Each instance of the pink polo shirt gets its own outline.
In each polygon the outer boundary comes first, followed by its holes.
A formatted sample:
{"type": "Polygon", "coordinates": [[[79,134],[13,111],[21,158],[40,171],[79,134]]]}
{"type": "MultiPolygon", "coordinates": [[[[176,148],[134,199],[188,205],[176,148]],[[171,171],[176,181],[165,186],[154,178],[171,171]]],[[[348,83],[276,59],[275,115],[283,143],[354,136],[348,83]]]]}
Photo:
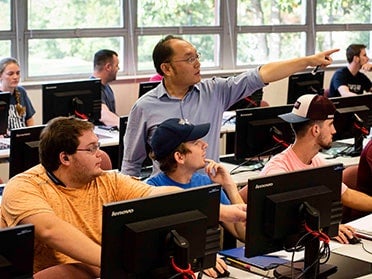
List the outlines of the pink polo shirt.
{"type": "MultiPolygon", "coordinates": [[[[293,150],[291,144],[287,149],[280,153],[276,155],[267,162],[265,166],[262,170],[260,174],[262,176],[294,171],[324,166],[330,163],[319,156],[319,154],[313,157],[311,164],[304,164],[297,156],[293,150]]],[[[348,187],[342,182],[341,195],[346,191],[348,187]]]]}

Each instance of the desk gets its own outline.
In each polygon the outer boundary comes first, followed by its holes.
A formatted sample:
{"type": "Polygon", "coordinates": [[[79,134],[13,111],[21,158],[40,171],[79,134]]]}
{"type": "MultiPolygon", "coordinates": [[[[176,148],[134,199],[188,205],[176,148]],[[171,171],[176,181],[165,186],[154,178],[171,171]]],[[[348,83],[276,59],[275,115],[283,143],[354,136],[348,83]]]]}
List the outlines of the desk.
{"type": "MultiPolygon", "coordinates": [[[[328,264],[336,265],[338,268],[337,272],[328,277],[330,279],[347,279],[354,278],[363,279],[372,278],[372,255],[364,251],[361,244],[351,245],[353,244],[341,244],[335,241],[331,241],[330,247],[332,252],[328,264]]],[[[264,278],[261,276],[229,266],[230,276],[241,279],[256,278],[264,278]]],[[[372,229],[372,214],[349,223],[356,228],[367,230],[372,229]]],[[[372,252],[372,241],[366,240],[362,240],[364,246],[368,251],[372,252]]],[[[279,253],[282,255],[287,252],[281,251],[279,253]]],[[[205,275],[204,274],[203,278],[211,278],[205,275]]]]}
{"type": "MultiPolygon", "coordinates": [[[[337,265],[338,271],[332,275],[327,278],[332,279],[349,279],[353,278],[364,279],[371,279],[372,277],[371,273],[368,271],[372,272],[372,264],[364,262],[351,258],[345,258],[344,256],[340,256],[336,254],[332,254],[330,259],[327,263],[337,265]],[[356,275],[359,273],[361,275],[356,275]]],[[[230,271],[230,276],[234,278],[241,279],[261,279],[265,278],[265,277],[230,266],[229,266],[228,270],[230,271]]],[[[212,278],[206,275],[203,275],[203,278],[212,278]]]]}

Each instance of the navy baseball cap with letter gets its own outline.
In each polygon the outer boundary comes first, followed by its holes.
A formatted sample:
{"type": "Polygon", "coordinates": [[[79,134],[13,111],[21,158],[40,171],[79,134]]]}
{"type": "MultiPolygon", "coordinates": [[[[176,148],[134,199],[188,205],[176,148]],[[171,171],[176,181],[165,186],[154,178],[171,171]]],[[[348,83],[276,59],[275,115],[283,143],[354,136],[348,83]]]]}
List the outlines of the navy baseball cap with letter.
{"type": "Polygon", "coordinates": [[[336,109],[333,103],[327,98],[323,96],[319,95],[310,94],[306,94],[299,97],[295,103],[292,112],[284,114],[279,115],[280,118],[287,122],[292,123],[297,123],[304,122],[310,120],[322,120],[333,119],[336,109]]]}
{"type": "Polygon", "coordinates": [[[151,139],[151,148],[155,155],[156,159],[160,159],[165,157],[175,150],[177,146],[178,146],[182,143],[199,139],[203,137],[208,133],[210,128],[210,124],[208,123],[198,125],[194,125],[190,123],[186,120],[177,118],[171,118],[161,123],[156,129],[151,139]]]}

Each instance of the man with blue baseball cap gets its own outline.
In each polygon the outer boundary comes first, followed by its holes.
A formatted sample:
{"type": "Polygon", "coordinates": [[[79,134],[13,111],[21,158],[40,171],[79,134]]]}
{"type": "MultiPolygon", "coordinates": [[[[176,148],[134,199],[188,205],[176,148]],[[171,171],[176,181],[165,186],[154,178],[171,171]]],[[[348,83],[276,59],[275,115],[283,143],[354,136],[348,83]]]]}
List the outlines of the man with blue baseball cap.
{"type": "MultiPolygon", "coordinates": [[[[161,172],[147,180],[148,184],[157,186],[172,185],[180,187],[185,189],[200,186],[216,183],[220,184],[223,188],[221,195],[220,220],[225,228],[237,238],[244,241],[245,235],[245,214],[246,207],[238,191],[237,186],[228,172],[222,165],[206,158],[206,152],[208,145],[202,138],[206,136],[209,131],[210,127],[209,123],[194,125],[183,119],[176,118],[172,118],[164,121],[157,127],[151,139],[152,157],[159,162],[161,172]],[[198,170],[205,168],[205,173],[198,172],[198,170]]],[[[210,271],[209,275],[215,277],[215,271],[210,271]]]]}

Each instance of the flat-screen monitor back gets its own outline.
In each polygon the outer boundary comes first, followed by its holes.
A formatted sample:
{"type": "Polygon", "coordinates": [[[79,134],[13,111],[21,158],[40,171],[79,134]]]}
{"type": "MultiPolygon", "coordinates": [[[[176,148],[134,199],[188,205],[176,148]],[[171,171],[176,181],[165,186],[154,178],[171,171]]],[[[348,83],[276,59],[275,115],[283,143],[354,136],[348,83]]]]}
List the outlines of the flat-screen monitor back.
{"type": "Polygon", "coordinates": [[[33,126],[22,128],[12,129],[11,133],[10,142],[9,169],[9,178],[10,178],[38,164],[39,162],[39,144],[40,136],[41,132],[46,125],[39,125],[37,126],[33,126]]]}
{"type": "Polygon", "coordinates": [[[23,225],[20,225],[13,227],[4,228],[0,229],[0,278],[5,279],[32,279],[33,277],[34,242],[34,226],[30,224],[23,225]]]}
{"type": "Polygon", "coordinates": [[[169,240],[170,232],[174,230],[189,243],[188,259],[193,271],[211,267],[215,265],[216,255],[219,249],[219,227],[218,227],[221,185],[209,185],[167,194],[107,204],[103,206],[102,237],[101,272],[101,279],[116,278],[169,278],[170,256],[176,256],[173,251],[178,251],[169,240]],[[165,274],[169,277],[158,277],[165,274]]]}
{"type": "Polygon", "coordinates": [[[124,136],[126,131],[128,120],[128,115],[124,115],[126,116],[120,116],[119,121],[119,136],[118,155],[118,164],[119,172],[121,169],[122,161],[123,157],[124,147],[124,136]]]}
{"type": "Polygon", "coordinates": [[[368,130],[372,127],[372,93],[358,95],[345,97],[335,97],[330,99],[334,104],[337,110],[335,116],[334,123],[336,130],[336,135],[334,136],[334,140],[338,140],[350,138],[354,138],[354,123],[358,122],[358,118],[362,121],[361,125],[368,130]]]}
{"type": "Polygon", "coordinates": [[[0,92],[0,135],[3,135],[7,134],[8,122],[9,111],[10,97],[10,92],[0,92]]]}
{"type": "Polygon", "coordinates": [[[313,94],[324,95],[324,71],[318,71],[314,74],[311,72],[302,72],[291,75],[288,79],[287,105],[288,104],[294,104],[297,99],[301,96],[305,94],[313,94]]]}
{"type": "MultiPolygon", "coordinates": [[[[302,170],[297,171],[257,177],[248,179],[247,210],[246,235],[246,256],[251,257],[265,254],[281,250],[285,248],[293,248],[302,235],[305,233],[304,226],[305,214],[300,210],[302,205],[306,202],[316,209],[319,215],[319,225],[330,237],[338,235],[338,226],[341,221],[342,215],[341,190],[342,174],[343,168],[342,164],[337,164],[321,167],[302,170]]],[[[308,224],[312,229],[317,230],[312,227],[313,224],[308,224]]]]}
{"type": "Polygon", "coordinates": [[[289,124],[277,116],[280,114],[289,113],[292,109],[293,105],[285,105],[281,106],[276,106],[241,109],[236,110],[235,146],[235,157],[238,159],[243,159],[252,158],[258,156],[272,155],[278,153],[294,141],[294,134],[289,124]]]}
{"type": "Polygon", "coordinates": [[[149,91],[153,89],[158,86],[161,82],[162,81],[150,81],[146,82],[140,82],[139,85],[139,91],[138,98],[139,98],[145,94],[149,91]]]}
{"type": "Polygon", "coordinates": [[[247,108],[260,107],[263,95],[263,88],[256,90],[253,94],[240,100],[233,105],[229,108],[228,107],[228,111],[234,111],[234,110],[247,108]]]}
{"type": "Polygon", "coordinates": [[[86,80],[78,81],[45,84],[42,85],[43,118],[43,123],[46,124],[51,119],[60,116],[74,116],[78,118],[85,119],[95,123],[98,122],[101,117],[101,106],[102,102],[101,97],[101,83],[100,79],[90,79],[86,80]]]}

